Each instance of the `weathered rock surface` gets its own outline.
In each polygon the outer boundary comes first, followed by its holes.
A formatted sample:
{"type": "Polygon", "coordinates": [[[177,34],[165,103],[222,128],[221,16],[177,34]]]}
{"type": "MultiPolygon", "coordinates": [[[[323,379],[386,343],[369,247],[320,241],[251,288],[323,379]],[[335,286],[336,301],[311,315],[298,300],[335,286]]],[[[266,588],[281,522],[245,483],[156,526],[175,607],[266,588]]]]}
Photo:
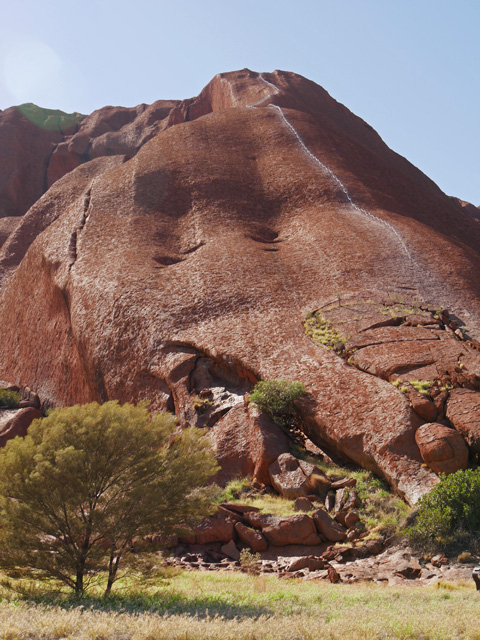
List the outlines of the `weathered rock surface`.
{"type": "Polygon", "coordinates": [[[473,452],[480,453],[480,393],[478,392],[465,389],[452,389],[447,402],[447,407],[446,414],[452,425],[463,437],[473,452]]]}
{"type": "Polygon", "coordinates": [[[222,483],[234,478],[250,476],[259,482],[265,484],[271,484],[269,466],[280,455],[289,451],[288,437],[270,420],[266,414],[260,412],[252,405],[245,407],[242,401],[230,409],[209,431],[209,436],[212,441],[215,454],[220,465],[221,469],[216,478],[217,482],[222,483]]]}
{"type": "Polygon", "coordinates": [[[268,548],[268,544],[264,536],[259,532],[246,526],[241,523],[237,523],[235,526],[235,530],[238,536],[241,541],[249,546],[253,551],[258,552],[263,552],[268,548]]]}
{"type": "Polygon", "coordinates": [[[322,509],[319,509],[312,514],[313,520],[318,531],[321,534],[328,540],[334,542],[343,541],[346,537],[347,533],[341,525],[329,516],[327,512],[322,509]]]}
{"type": "Polygon", "coordinates": [[[250,525],[261,529],[264,536],[271,545],[278,547],[289,545],[296,545],[313,546],[318,545],[322,542],[317,533],[314,522],[308,515],[296,515],[283,517],[257,513],[246,513],[245,518],[250,525]]]}
{"type": "Polygon", "coordinates": [[[31,407],[0,411],[0,447],[4,447],[7,441],[17,436],[23,437],[27,434],[28,428],[35,419],[43,417],[42,416],[41,412],[36,409],[31,407]]]}
{"type": "Polygon", "coordinates": [[[302,469],[297,458],[287,452],[279,456],[269,467],[270,478],[272,486],[282,495],[290,499],[305,497],[311,492],[311,488],[307,478],[302,469]]]}
{"type": "Polygon", "coordinates": [[[55,132],[39,128],[14,109],[0,113],[0,192],[4,217],[24,216],[0,249],[0,321],[3,337],[0,347],[2,375],[37,392],[46,405],[60,405],[115,398],[122,402],[148,399],[153,409],[174,409],[182,424],[205,424],[211,431],[225,470],[230,465],[265,482],[269,466],[283,450],[264,463],[268,437],[262,433],[253,445],[251,418],[239,401],[258,379],[285,378],[304,382],[308,395],[302,403],[303,424],[309,438],[319,446],[383,475],[411,504],[436,483],[436,476],[424,466],[414,435],[421,421],[403,394],[382,377],[403,372],[423,380],[447,373],[459,375],[458,386],[476,385],[478,352],[453,335],[445,341],[439,324],[395,328],[392,300],[423,299],[422,306],[447,308],[465,322],[473,338],[480,336],[480,231],[478,222],[404,159],[390,150],[375,132],[316,85],[295,74],[278,71],[264,76],[244,70],[216,76],[197,98],[126,109],[108,107],[55,132]],[[348,330],[344,337],[357,340],[353,367],[331,350],[315,344],[304,335],[302,323],[309,311],[328,308],[348,330]],[[285,118],[315,157],[337,175],[359,208],[352,207],[339,183],[308,155],[285,118]],[[367,334],[363,343],[353,336],[361,330],[367,334]],[[386,313],[380,299],[391,301],[386,313]]]}
{"type": "Polygon", "coordinates": [[[234,521],[229,518],[221,517],[210,517],[203,520],[201,524],[194,528],[196,543],[202,545],[217,542],[228,542],[234,538],[234,521]]]}
{"type": "Polygon", "coordinates": [[[418,445],[423,459],[428,466],[437,474],[444,473],[449,474],[461,469],[466,469],[468,461],[468,450],[464,440],[460,434],[453,429],[437,423],[427,423],[418,429],[415,436],[418,445]]]}

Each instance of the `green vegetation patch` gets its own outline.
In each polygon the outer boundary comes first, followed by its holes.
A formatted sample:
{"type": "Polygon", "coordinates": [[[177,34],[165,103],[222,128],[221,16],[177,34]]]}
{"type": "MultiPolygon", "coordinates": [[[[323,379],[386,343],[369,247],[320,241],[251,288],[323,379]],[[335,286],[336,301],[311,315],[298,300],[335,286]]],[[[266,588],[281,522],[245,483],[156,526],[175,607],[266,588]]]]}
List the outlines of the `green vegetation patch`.
{"type": "Polygon", "coordinates": [[[19,393],[15,391],[5,390],[1,389],[0,392],[0,406],[5,407],[12,408],[17,406],[21,398],[19,393]]]}
{"type": "Polygon", "coordinates": [[[432,552],[446,552],[458,549],[472,548],[479,551],[480,521],[480,469],[468,469],[458,471],[447,476],[442,474],[439,482],[430,493],[422,497],[418,504],[418,514],[414,525],[407,530],[407,535],[413,545],[425,551],[432,552]]]}
{"type": "Polygon", "coordinates": [[[57,131],[61,133],[73,132],[81,121],[86,117],[78,112],[71,113],[67,113],[60,110],[55,110],[43,108],[31,103],[26,103],[17,107],[21,114],[36,126],[49,131],[57,131]]]}
{"type": "Polygon", "coordinates": [[[320,311],[316,311],[308,314],[304,322],[304,327],[306,335],[310,337],[315,344],[325,346],[336,351],[342,351],[346,340],[323,315],[320,311]]]}
{"type": "Polygon", "coordinates": [[[305,387],[303,383],[279,379],[279,380],[260,381],[255,386],[250,396],[250,401],[254,403],[258,408],[266,413],[278,425],[282,427],[290,427],[296,423],[297,411],[295,404],[306,392],[305,387]]]}

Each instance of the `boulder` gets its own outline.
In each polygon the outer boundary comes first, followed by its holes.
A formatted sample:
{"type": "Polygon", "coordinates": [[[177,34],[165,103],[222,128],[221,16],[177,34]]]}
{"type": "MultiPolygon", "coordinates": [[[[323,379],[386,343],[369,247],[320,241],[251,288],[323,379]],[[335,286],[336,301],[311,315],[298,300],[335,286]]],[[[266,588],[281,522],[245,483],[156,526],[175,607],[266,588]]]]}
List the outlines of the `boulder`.
{"type": "Polygon", "coordinates": [[[344,504],[344,509],[348,511],[348,510],[355,509],[361,506],[361,501],[358,495],[355,491],[351,490],[350,491],[348,497],[344,504]]]}
{"type": "Polygon", "coordinates": [[[196,543],[202,545],[217,542],[228,542],[234,538],[234,522],[230,518],[218,517],[210,517],[203,520],[201,524],[194,528],[195,531],[196,543]]]}
{"type": "Polygon", "coordinates": [[[0,412],[0,447],[4,447],[7,441],[17,436],[24,437],[27,433],[29,427],[33,420],[39,418],[43,417],[42,413],[38,410],[32,407],[28,407],[14,410],[8,410],[0,412]]]}
{"type": "Polygon", "coordinates": [[[326,511],[322,509],[319,509],[313,513],[312,517],[318,532],[324,536],[328,541],[336,542],[343,541],[346,537],[347,533],[341,525],[330,517],[326,511]]]}
{"type": "Polygon", "coordinates": [[[248,527],[241,523],[235,523],[235,530],[238,536],[239,540],[250,547],[253,551],[258,552],[262,552],[267,550],[268,544],[264,536],[259,532],[255,530],[248,527]]]}
{"type": "Polygon", "coordinates": [[[478,392],[465,389],[452,389],[450,393],[447,403],[446,415],[452,425],[463,437],[467,443],[470,449],[476,453],[480,453],[480,393],[478,392]]]}
{"type": "Polygon", "coordinates": [[[253,526],[261,528],[263,533],[269,544],[276,547],[298,544],[296,545],[315,546],[320,544],[321,540],[318,535],[313,520],[307,515],[296,515],[284,517],[262,514],[253,514],[247,513],[244,518],[253,526]]]}
{"type": "Polygon", "coordinates": [[[237,561],[240,559],[240,553],[235,544],[233,540],[230,540],[229,542],[221,546],[221,553],[234,560],[237,561]]]}
{"type": "Polygon", "coordinates": [[[328,568],[328,578],[331,583],[336,583],[341,581],[340,575],[335,568],[331,565],[329,565],[328,568]]]}
{"type": "Polygon", "coordinates": [[[345,526],[349,529],[359,522],[360,519],[358,514],[354,511],[350,511],[346,513],[345,518],[345,523],[344,521],[345,526]]]}
{"type": "Polygon", "coordinates": [[[337,490],[356,486],[356,482],[357,482],[355,478],[345,478],[338,480],[331,483],[330,489],[335,490],[337,490]]]}
{"type": "Polygon", "coordinates": [[[258,513],[260,510],[259,508],[249,505],[238,503],[221,503],[220,506],[229,511],[234,512],[241,515],[248,512],[258,513]]]}
{"type": "Polygon", "coordinates": [[[307,512],[313,509],[313,504],[309,498],[305,497],[300,497],[295,500],[294,505],[294,510],[296,511],[300,511],[307,512]]]}
{"type": "Polygon", "coordinates": [[[326,564],[322,557],[310,555],[298,558],[291,562],[286,571],[293,572],[308,568],[310,572],[311,571],[316,571],[324,569],[326,564]]]}
{"type": "Polygon", "coordinates": [[[408,395],[409,398],[412,404],[412,407],[419,417],[426,422],[434,422],[437,417],[438,413],[437,407],[435,405],[430,399],[414,390],[412,390],[408,395]]]}
{"type": "Polygon", "coordinates": [[[282,495],[290,499],[294,499],[300,497],[306,497],[310,492],[310,486],[308,480],[303,471],[298,459],[289,453],[282,453],[269,467],[270,478],[272,486],[282,495]]]}
{"type": "Polygon", "coordinates": [[[438,474],[443,473],[449,474],[461,469],[466,469],[468,462],[468,450],[464,440],[460,434],[455,430],[438,423],[428,423],[421,426],[417,431],[415,435],[415,439],[420,450],[422,458],[432,471],[438,474]]]}
{"type": "Polygon", "coordinates": [[[218,483],[223,484],[237,477],[251,477],[263,484],[271,484],[269,466],[281,454],[289,451],[288,439],[281,429],[270,420],[267,415],[259,411],[252,405],[245,406],[243,402],[234,406],[210,428],[208,434],[213,443],[215,455],[221,467],[216,479],[218,483]]]}

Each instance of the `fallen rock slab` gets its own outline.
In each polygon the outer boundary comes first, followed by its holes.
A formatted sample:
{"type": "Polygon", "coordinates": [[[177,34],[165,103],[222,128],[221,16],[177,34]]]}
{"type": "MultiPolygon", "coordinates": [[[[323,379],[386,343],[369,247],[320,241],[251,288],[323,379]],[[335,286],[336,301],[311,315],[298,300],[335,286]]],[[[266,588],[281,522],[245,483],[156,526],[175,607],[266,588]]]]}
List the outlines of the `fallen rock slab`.
{"type": "Polygon", "coordinates": [[[318,532],[324,536],[328,540],[334,542],[342,541],[346,538],[347,534],[346,530],[337,522],[330,517],[326,511],[322,509],[319,509],[312,514],[312,517],[318,532]]]}
{"type": "Polygon", "coordinates": [[[324,569],[326,565],[325,561],[321,557],[309,555],[307,556],[295,559],[288,567],[288,571],[293,572],[298,571],[304,569],[309,569],[309,571],[316,571],[324,569]]]}
{"type": "Polygon", "coordinates": [[[244,524],[237,522],[235,525],[235,530],[241,542],[249,546],[253,551],[258,552],[262,552],[267,550],[268,546],[267,540],[265,538],[261,533],[244,525],[244,524]]]}

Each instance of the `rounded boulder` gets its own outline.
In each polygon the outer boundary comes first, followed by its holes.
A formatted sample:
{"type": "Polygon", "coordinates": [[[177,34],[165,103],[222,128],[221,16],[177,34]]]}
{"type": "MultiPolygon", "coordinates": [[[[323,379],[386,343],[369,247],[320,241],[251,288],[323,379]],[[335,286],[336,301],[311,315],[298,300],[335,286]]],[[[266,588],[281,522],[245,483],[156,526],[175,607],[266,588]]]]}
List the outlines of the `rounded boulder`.
{"type": "Polygon", "coordinates": [[[449,474],[467,468],[468,458],[468,450],[465,442],[463,438],[458,432],[453,429],[437,423],[428,423],[421,426],[416,432],[415,439],[420,451],[422,458],[431,470],[438,474],[442,473],[449,474]]]}

